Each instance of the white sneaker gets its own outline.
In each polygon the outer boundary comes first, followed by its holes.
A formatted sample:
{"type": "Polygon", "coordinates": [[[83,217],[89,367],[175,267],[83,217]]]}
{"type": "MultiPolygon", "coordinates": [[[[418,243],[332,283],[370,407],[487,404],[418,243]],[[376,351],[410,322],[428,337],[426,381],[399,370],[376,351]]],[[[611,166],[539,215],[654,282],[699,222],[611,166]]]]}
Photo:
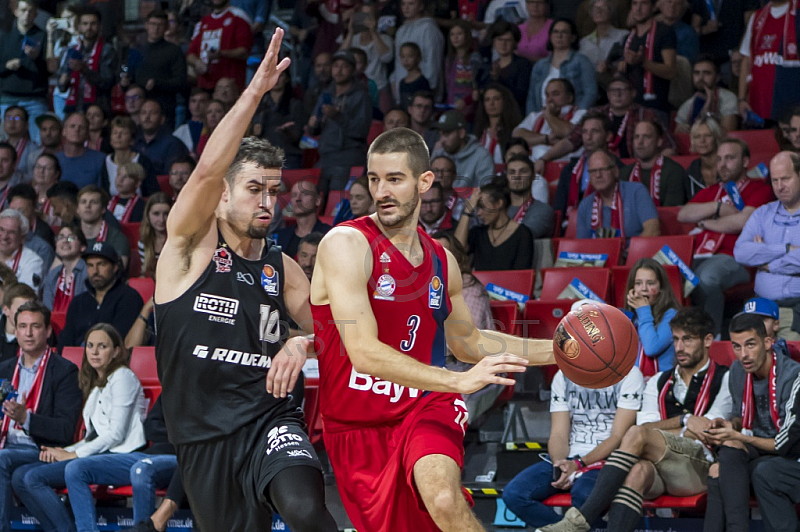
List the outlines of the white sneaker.
{"type": "Polygon", "coordinates": [[[588,532],[591,528],[584,517],[577,508],[569,508],[562,520],[556,523],[536,529],[536,532],[588,532]]]}

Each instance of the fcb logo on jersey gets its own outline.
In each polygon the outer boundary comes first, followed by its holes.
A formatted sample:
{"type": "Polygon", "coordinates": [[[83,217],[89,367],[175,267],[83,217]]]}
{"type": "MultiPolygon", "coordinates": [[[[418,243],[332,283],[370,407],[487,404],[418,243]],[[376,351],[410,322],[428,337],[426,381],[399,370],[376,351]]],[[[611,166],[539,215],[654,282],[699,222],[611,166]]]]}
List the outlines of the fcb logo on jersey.
{"type": "Polygon", "coordinates": [[[278,273],[273,266],[268,264],[263,267],[261,275],[261,285],[267,294],[273,296],[277,296],[279,292],[279,284],[278,273]]]}
{"type": "Polygon", "coordinates": [[[441,307],[443,295],[443,284],[438,276],[434,276],[431,281],[429,285],[429,299],[428,303],[430,309],[440,309],[441,307]]]}
{"type": "Polygon", "coordinates": [[[228,250],[223,247],[217,248],[212,259],[216,265],[216,273],[230,273],[233,260],[232,262],[231,254],[228,250]]]}
{"type": "Polygon", "coordinates": [[[373,297],[376,299],[380,299],[393,301],[394,299],[393,295],[396,288],[396,283],[393,277],[389,274],[385,274],[380,276],[377,282],[373,297]]]}

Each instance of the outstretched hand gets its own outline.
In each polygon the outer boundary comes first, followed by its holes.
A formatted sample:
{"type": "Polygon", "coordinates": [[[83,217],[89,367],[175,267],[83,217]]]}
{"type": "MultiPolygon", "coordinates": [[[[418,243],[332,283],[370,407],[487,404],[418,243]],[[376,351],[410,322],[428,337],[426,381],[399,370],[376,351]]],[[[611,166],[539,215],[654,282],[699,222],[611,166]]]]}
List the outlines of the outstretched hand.
{"type": "Polygon", "coordinates": [[[498,375],[504,373],[523,373],[527,368],[528,363],[527,359],[508,354],[503,355],[491,356],[485,357],[473,367],[469,370],[461,374],[462,378],[460,382],[460,393],[465,394],[473,393],[481,389],[490,384],[499,384],[505,386],[515,385],[514,378],[504,377],[498,375]]]}
{"type": "Polygon", "coordinates": [[[248,86],[247,90],[254,91],[259,99],[276,85],[281,73],[288,68],[291,62],[289,58],[284,58],[278,63],[281,45],[284,34],[284,30],[280,28],[276,28],[271,40],[267,51],[253,78],[248,86]]]}

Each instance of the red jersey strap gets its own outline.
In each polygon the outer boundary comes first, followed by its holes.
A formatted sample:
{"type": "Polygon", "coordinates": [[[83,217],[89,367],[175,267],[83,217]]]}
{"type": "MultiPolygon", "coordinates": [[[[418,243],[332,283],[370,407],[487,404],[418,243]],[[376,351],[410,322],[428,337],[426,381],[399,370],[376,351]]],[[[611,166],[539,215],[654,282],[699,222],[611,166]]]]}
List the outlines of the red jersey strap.
{"type": "MultiPolygon", "coordinates": [[[[49,360],[53,350],[52,348],[47,348],[39,361],[32,385],[26,397],[26,409],[34,413],[38,411],[41,395],[42,385],[49,360]]],[[[5,416],[0,431],[0,448],[4,447],[10,425],[11,419],[9,416],[5,416]]],[[[23,355],[21,349],[18,352],[18,357],[12,379],[12,384],[15,390],[19,388],[19,368],[23,355]]],[[[20,429],[21,427],[15,423],[15,429],[20,429]]]]}
{"type": "MultiPolygon", "coordinates": [[[[621,196],[619,183],[616,183],[614,191],[613,202],[611,209],[611,216],[610,227],[617,230],[620,237],[625,239],[623,206],[621,196]]],[[[595,193],[594,203],[593,201],[591,224],[592,232],[592,238],[597,238],[597,231],[603,227],[603,202],[598,193],[595,193]]]]}
{"type": "MultiPolygon", "coordinates": [[[[645,43],[645,53],[646,59],[652,61],[654,58],[654,45],[657,26],[657,21],[653,17],[647,36],[645,43]]],[[[644,72],[644,78],[643,82],[644,94],[643,96],[644,100],[656,100],[656,95],[654,92],[653,73],[643,68],[644,72]]],[[[637,31],[635,27],[629,35],[625,44],[625,49],[629,50],[637,31]]]]}
{"type": "MultiPolygon", "coordinates": [[[[749,372],[746,376],[742,406],[742,433],[749,436],[753,435],[752,429],[755,409],[753,385],[753,374],[749,372]]],[[[772,365],[768,379],[768,387],[770,414],[774,425],[779,432],[781,427],[776,395],[776,377],[777,355],[773,349],[772,356],[772,365]]]]}
{"type": "MultiPolygon", "coordinates": [[[[709,361],[709,367],[706,372],[692,413],[695,416],[702,416],[706,414],[711,405],[710,394],[711,386],[716,370],[716,363],[709,361]]],[[[674,370],[663,387],[659,395],[659,408],[661,419],[667,420],[666,401],[666,396],[674,384],[674,370]]]]}
{"type": "MultiPolygon", "coordinates": [[[[664,157],[663,155],[658,157],[651,169],[649,184],[650,194],[654,201],[656,207],[660,207],[660,180],[664,157]]],[[[634,182],[642,182],[641,174],[642,172],[642,166],[641,161],[637,160],[630,174],[629,181],[634,182]]]]}

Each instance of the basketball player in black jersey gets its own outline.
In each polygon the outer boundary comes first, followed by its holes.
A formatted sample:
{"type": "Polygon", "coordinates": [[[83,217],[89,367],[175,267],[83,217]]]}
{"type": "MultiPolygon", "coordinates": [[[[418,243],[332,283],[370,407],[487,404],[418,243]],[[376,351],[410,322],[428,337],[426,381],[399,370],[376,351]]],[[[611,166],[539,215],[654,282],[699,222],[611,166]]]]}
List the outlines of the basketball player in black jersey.
{"type": "Polygon", "coordinates": [[[319,461],[305,434],[301,410],[290,406],[287,396],[298,377],[311,342],[304,338],[286,339],[288,317],[310,328],[309,283],[300,267],[266,239],[281,178],[282,151],[259,139],[241,140],[259,102],[289,64],[288,58],[277,63],[283,31],[277,28],[268,51],[253,80],[213,133],[197,166],[182,191],[168,218],[168,238],[158,261],[155,311],[158,334],[156,353],[163,388],[162,401],[170,439],[176,446],[181,474],[197,525],[203,532],[262,531],[269,528],[270,507],[279,513],[293,532],[338,530],[325,506],[323,478],[319,461]]]}

